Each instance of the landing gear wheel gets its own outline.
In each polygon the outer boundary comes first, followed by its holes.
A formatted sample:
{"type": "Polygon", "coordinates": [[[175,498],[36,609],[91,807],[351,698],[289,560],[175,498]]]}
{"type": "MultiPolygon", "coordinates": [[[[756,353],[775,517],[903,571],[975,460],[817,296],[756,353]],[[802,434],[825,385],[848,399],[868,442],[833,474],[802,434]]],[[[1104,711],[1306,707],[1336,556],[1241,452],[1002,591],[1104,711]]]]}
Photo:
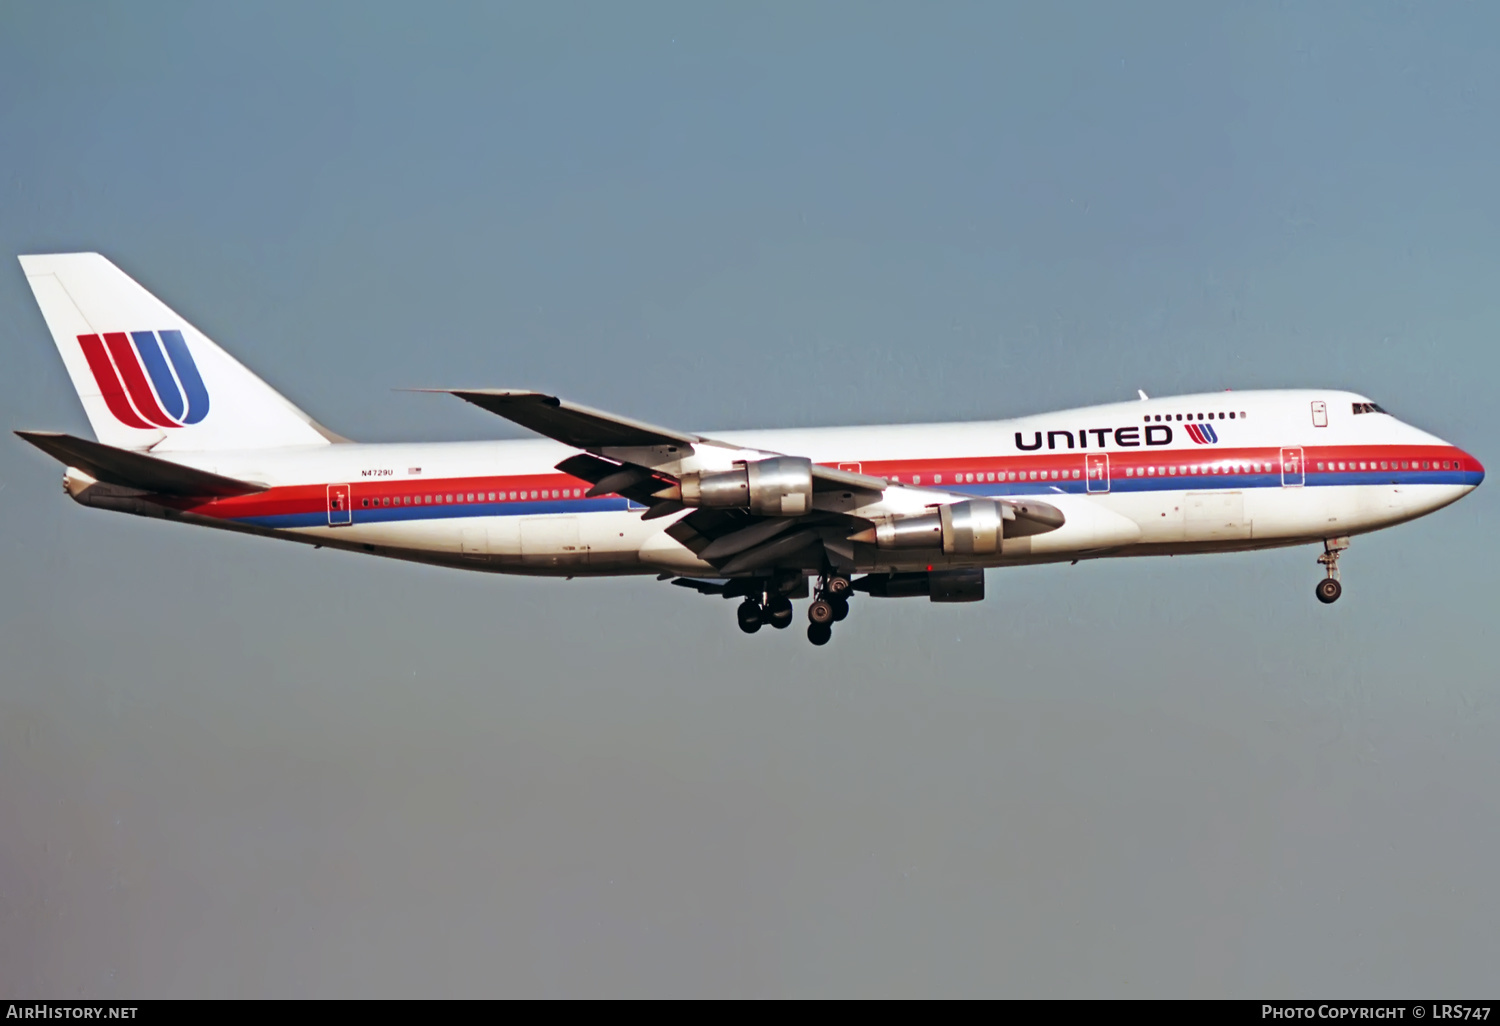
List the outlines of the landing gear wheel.
{"type": "Polygon", "coordinates": [[[789,626],[793,618],[794,612],[791,600],[782,594],[772,598],[765,606],[765,619],[773,628],[784,629],[789,626]]]}
{"type": "Polygon", "coordinates": [[[748,599],[738,607],[737,618],[741,630],[748,634],[753,634],[759,630],[763,622],[762,609],[758,603],[748,599]]]}
{"type": "Polygon", "coordinates": [[[849,610],[848,600],[841,597],[830,599],[834,614],[833,618],[836,623],[842,621],[848,616],[849,610]]]}
{"type": "MultiPolygon", "coordinates": [[[[835,611],[834,606],[830,601],[820,598],[811,603],[808,612],[808,618],[813,626],[825,626],[832,623],[835,619],[835,611]]],[[[820,645],[824,642],[814,642],[820,645]]]]}
{"type": "Polygon", "coordinates": [[[1326,578],[1316,586],[1316,595],[1321,603],[1330,604],[1336,601],[1341,595],[1340,573],[1338,564],[1340,556],[1349,546],[1349,537],[1324,539],[1325,552],[1317,558],[1317,562],[1325,568],[1326,578]]]}
{"type": "Polygon", "coordinates": [[[819,646],[827,644],[831,638],[832,632],[831,627],[827,624],[814,623],[809,625],[807,632],[808,639],[813,644],[819,646]]]}
{"type": "Polygon", "coordinates": [[[840,576],[833,576],[827,579],[826,594],[831,597],[847,595],[851,588],[851,583],[848,578],[840,576]]]}

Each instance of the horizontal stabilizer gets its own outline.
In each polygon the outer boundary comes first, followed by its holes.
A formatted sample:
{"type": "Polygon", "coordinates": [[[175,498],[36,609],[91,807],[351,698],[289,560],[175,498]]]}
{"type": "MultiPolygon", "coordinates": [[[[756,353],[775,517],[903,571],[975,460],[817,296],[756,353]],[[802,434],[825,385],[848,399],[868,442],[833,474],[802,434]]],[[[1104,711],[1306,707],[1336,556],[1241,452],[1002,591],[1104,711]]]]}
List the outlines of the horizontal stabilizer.
{"type": "Polygon", "coordinates": [[[267,485],[241,481],[185,466],[142,453],[122,449],[60,433],[51,432],[15,431],[17,435],[66,465],[83,471],[98,481],[162,494],[223,497],[266,491],[267,485]]]}

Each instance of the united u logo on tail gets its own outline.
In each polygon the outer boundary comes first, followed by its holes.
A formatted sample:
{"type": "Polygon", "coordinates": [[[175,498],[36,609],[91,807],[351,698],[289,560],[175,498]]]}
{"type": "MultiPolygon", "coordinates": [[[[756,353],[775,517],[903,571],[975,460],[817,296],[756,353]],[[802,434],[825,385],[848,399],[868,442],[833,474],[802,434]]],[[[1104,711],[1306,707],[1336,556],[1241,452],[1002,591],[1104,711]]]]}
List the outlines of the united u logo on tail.
{"type": "Polygon", "coordinates": [[[90,369],[113,416],[128,427],[147,429],[180,427],[200,423],[209,411],[209,397],[196,365],[180,330],[161,330],[78,335],[78,339],[90,369]]]}
{"type": "Polygon", "coordinates": [[[1185,425],[1187,433],[1196,444],[1212,444],[1217,443],[1219,439],[1213,427],[1207,423],[1192,422],[1185,425]]]}

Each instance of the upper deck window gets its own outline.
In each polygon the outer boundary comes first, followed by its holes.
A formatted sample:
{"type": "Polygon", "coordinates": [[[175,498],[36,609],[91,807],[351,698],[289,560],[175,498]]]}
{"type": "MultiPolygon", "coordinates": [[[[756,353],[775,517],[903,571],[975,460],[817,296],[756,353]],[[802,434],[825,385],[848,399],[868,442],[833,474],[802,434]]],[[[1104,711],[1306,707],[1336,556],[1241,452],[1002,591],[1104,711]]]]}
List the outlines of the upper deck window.
{"type": "Polygon", "coordinates": [[[1356,402],[1352,404],[1354,414],[1379,413],[1388,413],[1377,404],[1372,402],[1356,402]]]}

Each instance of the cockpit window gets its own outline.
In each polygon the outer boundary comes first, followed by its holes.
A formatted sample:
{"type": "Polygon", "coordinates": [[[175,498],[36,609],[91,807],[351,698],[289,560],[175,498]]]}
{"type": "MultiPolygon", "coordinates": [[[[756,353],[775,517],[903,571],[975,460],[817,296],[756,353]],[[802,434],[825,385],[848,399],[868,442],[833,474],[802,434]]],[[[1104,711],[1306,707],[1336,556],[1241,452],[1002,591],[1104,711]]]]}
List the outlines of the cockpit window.
{"type": "Polygon", "coordinates": [[[1377,404],[1372,402],[1356,402],[1352,404],[1354,414],[1379,413],[1388,413],[1377,404]]]}

